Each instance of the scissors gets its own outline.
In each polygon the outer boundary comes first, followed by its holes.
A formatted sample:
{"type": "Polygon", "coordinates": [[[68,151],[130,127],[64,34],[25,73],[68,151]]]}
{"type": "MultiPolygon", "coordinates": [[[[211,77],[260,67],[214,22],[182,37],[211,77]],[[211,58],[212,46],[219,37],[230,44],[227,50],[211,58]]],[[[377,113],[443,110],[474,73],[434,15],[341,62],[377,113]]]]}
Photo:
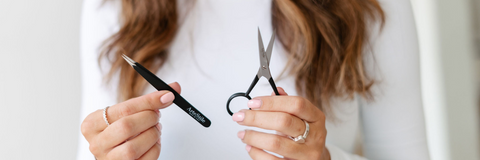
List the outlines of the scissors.
{"type": "Polygon", "coordinates": [[[273,78],[272,78],[269,66],[271,56],[274,42],[275,38],[275,32],[273,32],[266,51],[265,52],[264,47],[260,31],[258,28],[258,38],[259,50],[260,66],[258,71],[253,81],[250,86],[246,92],[242,92],[236,93],[230,96],[230,98],[228,99],[226,107],[229,114],[233,116],[233,112],[230,109],[229,105],[231,101],[235,98],[240,97],[244,97],[248,99],[249,100],[251,100],[250,93],[257,83],[261,77],[265,77],[269,82],[276,95],[280,95],[274,82],[273,78]]]}

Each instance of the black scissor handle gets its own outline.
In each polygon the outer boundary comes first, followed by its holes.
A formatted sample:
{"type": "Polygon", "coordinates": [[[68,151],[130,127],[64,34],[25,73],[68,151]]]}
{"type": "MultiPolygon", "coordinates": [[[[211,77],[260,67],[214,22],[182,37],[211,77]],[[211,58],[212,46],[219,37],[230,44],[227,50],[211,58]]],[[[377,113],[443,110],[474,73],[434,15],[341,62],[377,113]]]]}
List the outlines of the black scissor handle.
{"type": "Polygon", "coordinates": [[[228,113],[229,113],[232,117],[233,113],[230,109],[229,105],[232,100],[237,97],[244,97],[248,99],[249,100],[251,100],[251,97],[245,93],[241,92],[237,93],[236,93],[231,96],[230,97],[227,102],[226,108],[228,113]]]}

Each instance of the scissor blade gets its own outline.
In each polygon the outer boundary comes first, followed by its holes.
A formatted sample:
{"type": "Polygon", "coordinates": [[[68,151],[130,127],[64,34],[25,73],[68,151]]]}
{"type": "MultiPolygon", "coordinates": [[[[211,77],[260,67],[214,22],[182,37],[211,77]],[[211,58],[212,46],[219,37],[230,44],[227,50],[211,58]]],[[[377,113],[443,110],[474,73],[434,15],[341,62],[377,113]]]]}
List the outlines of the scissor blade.
{"type": "Polygon", "coordinates": [[[265,55],[266,57],[265,52],[263,42],[261,34],[259,28],[258,29],[258,37],[259,51],[259,55],[260,63],[262,64],[261,60],[262,60],[265,55]]]}
{"type": "Polygon", "coordinates": [[[275,29],[273,32],[267,48],[266,54],[266,58],[269,65],[270,62],[271,54],[272,54],[273,46],[275,39],[275,29]]]}

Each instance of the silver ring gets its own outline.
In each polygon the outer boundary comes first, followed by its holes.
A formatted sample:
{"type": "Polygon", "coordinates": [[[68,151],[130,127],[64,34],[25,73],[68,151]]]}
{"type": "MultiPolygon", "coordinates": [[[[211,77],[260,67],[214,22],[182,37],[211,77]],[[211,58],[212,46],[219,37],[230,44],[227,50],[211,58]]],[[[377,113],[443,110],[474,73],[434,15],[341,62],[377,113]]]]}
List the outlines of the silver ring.
{"type": "Polygon", "coordinates": [[[308,121],[307,123],[304,119],[303,121],[305,122],[306,127],[305,131],[303,135],[300,135],[296,137],[288,136],[289,138],[298,143],[305,143],[306,140],[305,139],[307,138],[309,131],[309,126],[308,121]]]}
{"type": "Polygon", "coordinates": [[[105,122],[107,125],[108,127],[110,124],[108,121],[106,113],[107,115],[107,109],[111,106],[108,106],[104,108],[103,111],[103,118],[105,122]]]}

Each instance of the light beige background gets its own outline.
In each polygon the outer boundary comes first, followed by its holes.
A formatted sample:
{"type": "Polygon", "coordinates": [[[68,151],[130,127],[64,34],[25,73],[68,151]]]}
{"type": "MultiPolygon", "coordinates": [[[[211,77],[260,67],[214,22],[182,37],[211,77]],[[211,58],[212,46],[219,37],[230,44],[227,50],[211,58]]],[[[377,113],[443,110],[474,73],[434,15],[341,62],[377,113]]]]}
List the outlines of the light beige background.
{"type": "Polygon", "coordinates": [[[70,160],[75,158],[77,147],[77,139],[79,131],[80,89],[79,44],[79,21],[81,5],[81,0],[0,0],[0,143],[0,160],[70,160]]]}
{"type": "MultiPolygon", "coordinates": [[[[57,160],[75,159],[79,129],[80,91],[79,52],[78,48],[81,0],[0,0],[0,159],[22,159],[57,160]]],[[[466,160],[480,160],[479,138],[478,79],[474,77],[480,75],[479,54],[475,55],[480,37],[480,21],[471,21],[480,17],[474,15],[476,6],[480,6],[479,0],[411,0],[415,12],[421,48],[422,70],[422,85],[426,115],[428,137],[432,159],[437,160],[459,159],[466,160]]]]}

